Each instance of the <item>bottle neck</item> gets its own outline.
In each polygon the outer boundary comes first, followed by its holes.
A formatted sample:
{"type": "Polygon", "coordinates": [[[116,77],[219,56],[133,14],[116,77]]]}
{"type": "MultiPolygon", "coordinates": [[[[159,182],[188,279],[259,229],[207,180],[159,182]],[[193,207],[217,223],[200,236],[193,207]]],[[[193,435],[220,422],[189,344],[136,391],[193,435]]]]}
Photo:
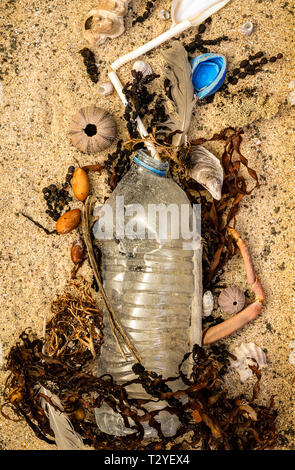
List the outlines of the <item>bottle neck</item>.
{"type": "Polygon", "coordinates": [[[166,177],[169,165],[168,163],[157,160],[152,157],[142,150],[139,150],[135,157],[134,156],[133,161],[136,165],[140,166],[146,170],[152,172],[156,175],[160,177],[166,177]]]}

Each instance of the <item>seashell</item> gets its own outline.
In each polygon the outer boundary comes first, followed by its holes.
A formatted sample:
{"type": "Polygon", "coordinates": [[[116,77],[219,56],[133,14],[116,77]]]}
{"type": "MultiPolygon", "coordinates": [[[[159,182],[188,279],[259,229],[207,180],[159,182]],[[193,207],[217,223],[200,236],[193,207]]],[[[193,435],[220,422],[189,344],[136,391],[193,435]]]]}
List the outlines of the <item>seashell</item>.
{"type": "Polygon", "coordinates": [[[294,106],[295,104],[295,91],[291,91],[288,96],[288,103],[292,106],[294,106]]]}
{"type": "Polygon", "coordinates": [[[168,20],[170,18],[170,14],[168,10],[162,9],[158,12],[158,15],[157,15],[159,19],[164,20],[168,20]]]}
{"type": "Polygon", "coordinates": [[[190,166],[191,168],[189,173],[192,178],[206,188],[210,193],[214,199],[219,200],[221,199],[221,193],[223,182],[223,169],[219,159],[206,149],[201,146],[196,146],[192,148],[190,160],[190,166]]]}
{"type": "Polygon", "coordinates": [[[142,72],[143,77],[150,75],[153,73],[151,66],[146,62],[142,61],[136,61],[133,65],[132,70],[134,70],[137,72],[142,72]]]}
{"type": "Polygon", "coordinates": [[[102,96],[108,96],[112,94],[114,89],[114,88],[111,82],[104,82],[100,84],[98,88],[98,94],[102,96]]]}
{"type": "Polygon", "coordinates": [[[241,311],[245,304],[245,296],[242,290],[237,287],[233,286],[234,287],[229,287],[223,290],[219,296],[218,301],[220,308],[225,312],[231,314],[235,314],[241,311]]]}
{"type": "Polygon", "coordinates": [[[72,180],[72,187],[74,194],[78,200],[83,202],[87,197],[89,193],[90,189],[90,185],[88,176],[86,172],[86,171],[81,168],[77,168],[74,172],[72,180]]]}
{"type": "Polygon", "coordinates": [[[124,17],[126,14],[129,0],[99,0],[95,8],[88,12],[83,21],[83,37],[93,46],[97,44],[101,44],[108,38],[114,38],[120,36],[125,30],[124,21],[124,17]]]}
{"type": "Polygon", "coordinates": [[[213,310],[214,306],[214,300],[213,295],[211,291],[206,291],[203,296],[203,316],[206,317],[210,316],[213,310]]]}
{"type": "Polygon", "coordinates": [[[74,209],[65,213],[60,217],[59,218],[56,223],[56,229],[57,233],[62,234],[66,234],[68,233],[79,225],[81,217],[81,211],[78,209],[74,209]]]}
{"type": "Polygon", "coordinates": [[[242,25],[239,29],[239,32],[246,36],[250,36],[252,34],[254,26],[252,22],[250,21],[248,21],[242,25]]]}
{"type": "Polygon", "coordinates": [[[256,365],[261,369],[267,367],[267,363],[266,356],[262,349],[254,343],[250,342],[251,343],[243,343],[232,352],[236,356],[236,360],[231,360],[231,364],[238,372],[240,376],[240,380],[243,382],[253,375],[249,365],[256,365]]]}
{"type": "Polygon", "coordinates": [[[226,66],[227,64],[226,59],[223,55],[208,53],[196,57],[191,61],[192,75],[192,80],[195,91],[199,99],[204,98],[216,92],[222,85],[225,79],[226,71],[226,66]]]}
{"type": "Polygon", "coordinates": [[[111,145],[115,139],[117,131],[116,130],[116,124],[112,116],[105,110],[92,105],[87,107],[81,108],[79,112],[73,117],[70,128],[69,133],[71,137],[73,145],[82,152],[87,153],[94,153],[105,149],[111,145]]]}

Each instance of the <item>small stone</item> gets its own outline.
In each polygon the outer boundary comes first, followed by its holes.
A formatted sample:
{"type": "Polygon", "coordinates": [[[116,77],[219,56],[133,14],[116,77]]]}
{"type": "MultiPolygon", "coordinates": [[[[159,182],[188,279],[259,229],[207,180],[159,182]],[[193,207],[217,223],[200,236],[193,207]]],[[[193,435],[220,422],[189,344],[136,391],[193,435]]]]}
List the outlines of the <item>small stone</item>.
{"type": "Polygon", "coordinates": [[[294,106],[295,104],[295,91],[291,91],[288,96],[288,103],[292,106],[294,106]]]}
{"type": "Polygon", "coordinates": [[[268,60],[272,63],[276,62],[277,58],[278,57],[273,56],[268,60]]]}
{"type": "Polygon", "coordinates": [[[158,12],[158,18],[162,20],[168,20],[170,18],[170,14],[168,10],[162,9],[158,12]]]}

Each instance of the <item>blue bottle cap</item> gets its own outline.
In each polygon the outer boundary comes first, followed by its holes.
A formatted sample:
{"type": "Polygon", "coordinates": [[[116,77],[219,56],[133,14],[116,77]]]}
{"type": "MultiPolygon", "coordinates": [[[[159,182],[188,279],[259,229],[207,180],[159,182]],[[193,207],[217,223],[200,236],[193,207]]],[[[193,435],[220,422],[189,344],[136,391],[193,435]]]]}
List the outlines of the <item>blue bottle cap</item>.
{"type": "Polygon", "coordinates": [[[226,64],[227,66],[226,58],[222,55],[210,53],[206,53],[196,57],[191,61],[192,75],[192,80],[195,91],[199,99],[204,98],[216,92],[220,88],[223,83],[225,79],[226,73],[226,64]]]}

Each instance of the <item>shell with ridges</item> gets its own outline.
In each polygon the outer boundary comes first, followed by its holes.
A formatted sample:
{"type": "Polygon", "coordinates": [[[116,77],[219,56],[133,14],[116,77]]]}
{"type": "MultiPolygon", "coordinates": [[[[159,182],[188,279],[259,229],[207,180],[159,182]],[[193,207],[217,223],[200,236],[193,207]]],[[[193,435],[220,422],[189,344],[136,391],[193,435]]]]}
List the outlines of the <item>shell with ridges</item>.
{"type": "Polygon", "coordinates": [[[79,112],[73,117],[70,128],[69,133],[71,137],[73,145],[82,152],[87,153],[95,153],[105,149],[111,145],[115,139],[117,131],[116,128],[116,124],[112,116],[105,110],[92,105],[87,107],[81,108],[79,112]]]}
{"type": "Polygon", "coordinates": [[[138,60],[133,65],[132,70],[134,70],[138,72],[142,72],[143,77],[150,75],[153,73],[151,66],[146,62],[138,60]]]}
{"type": "Polygon", "coordinates": [[[237,313],[242,310],[245,304],[245,296],[242,290],[235,286],[231,286],[223,290],[219,296],[218,301],[220,307],[225,313],[233,314],[237,313]]]}
{"type": "Polygon", "coordinates": [[[124,17],[126,14],[129,0],[100,0],[96,6],[96,8],[88,12],[83,21],[83,37],[92,45],[101,44],[108,38],[114,38],[119,36],[125,31],[124,21],[124,17]]]}
{"type": "Polygon", "coordinates": [[[98,88],[98,94],[102,96],[108,96],[112,94],[114,89],[114,88],[111,82],[104,82],[100,84],[98,88]]]}
{"type": "Polygon", "coordinates": [[[206,291],[203,296],[203,316],[206,317],[210,316],[213,310],[214,306],[214,300],[213,295],[211,291],[206,291]]]}
{"type": "Polygon", "coordinates": [[[207,189],[215,200],[221,200],[221,193],[223,182],[223,169],[219,159],[210,152],[205,148],[200,145],[193,147],[191,152],[190,163],[190,176],[196,181],[207,189]]]}
{"type": "Polygon", "coordinates": [[[236,360],[231,360],[231,364],[238,372],[240,376],[241,381],[243,382],[253,375],[249,365],[253,365],[257,366],[261,369],[267,367],[267,363],[266,356],[263,350],[253,342],[248,343],[243,343],[239,346],[233,351],[234,356],[236,356],[236,360]]]}

